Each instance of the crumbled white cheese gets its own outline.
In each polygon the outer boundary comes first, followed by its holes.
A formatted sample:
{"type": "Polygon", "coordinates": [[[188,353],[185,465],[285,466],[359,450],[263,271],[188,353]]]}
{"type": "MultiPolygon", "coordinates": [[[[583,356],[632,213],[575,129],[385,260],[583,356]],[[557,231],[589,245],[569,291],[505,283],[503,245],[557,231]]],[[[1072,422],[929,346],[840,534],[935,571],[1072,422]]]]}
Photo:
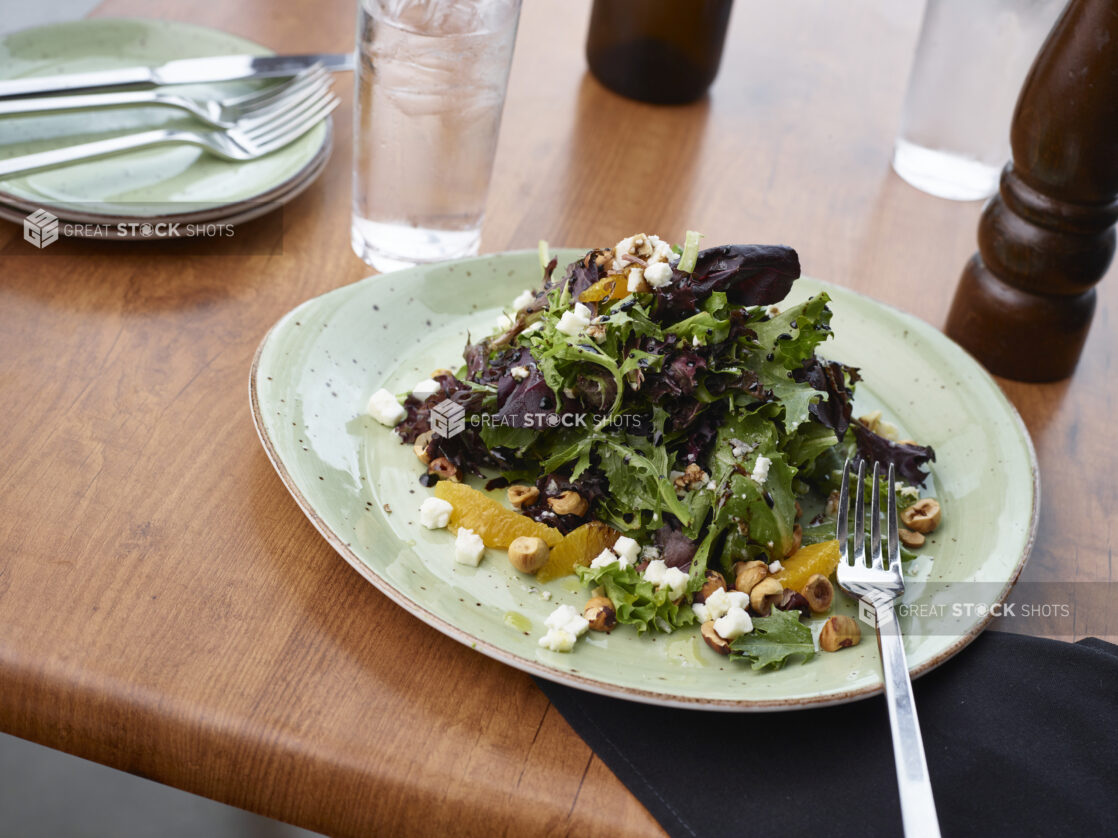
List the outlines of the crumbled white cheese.
{"type": "Polygon", "coordinates": [[[632,538],[625,536],[620,536],[614,544],[612,549],[615,554],[626,559],[630,563],[636,563],[640,550],[640,545],[632,538]]]}
{"type": "Polygon", "coordinates": [[[370,416],[382,424],[392,427],[398,424],[406,417],[406,411],[393,394],[382,387],[370,397],[367,406],[367,411],[370,416]]]}
{"type": "Polygon", "coordinates": [[[545,323],[541,320],[537,320],[526,327],[522,330],[521,335],[528,334],[541,330],[545,323]]]}
{"type": "Polygon", "coordinates": [[[698,348],[702,346],[702,344],[699,339],[697,335],[694,335],[692,341],[692,345],[694,348],[698,348]]]}
{"type": "Polygon", "coordinates": [[[654,586],[657,590],[668,589],[670,599],[677,599],[684,595],[689,578],[688,574],[675,567],[667,567],[664,561],[660,559],[656,559],[649,562],[642,577],[654,586]]]}
{"type": "Polygon", "coordinates": [[[716,490],[717,486],[713,480],[707,483],[705,489],[712,491],[716,490]]]}
{"type": "Polygon", "coordinates": [[[717,634],[728,642],[754,630],[751,619],[747,612],[740,608],[731,608],[725,615],[715,621],[714,629],[717,634]]]}
{"type": "Polygon", "coordinates": [[[771,463],[770,459],[764,456],[759,456],[755,462],[751,476],[754,481],[759,484],[763,484],[767,479],[771,463]]]}
{"type": "Polygon", "coordinates": [[[768,565],[768,570],[770,574],[775,574],[782,570],[783,566],[780,560],[775,560],[768,565]]]}
{"type": "Polygon", "coordinates": [[[676,600],[684,595],[689,579],[688,574],[676,567],[669,567],[665,572],[661,583],[659,587],[668,589],[669,593],[669,599],[676,600]]]}
{"type": "Polygon", "coordinates": [[[542,647],[551,651],[558,652],[568,652],[572,651],[577,638],[573,635],[566,631],[561,629],[549,629],[545,635],[539,639],[538,644],[542,647]]]}
{"type": "MultiPolygon", "coordinates": [[[[707,596],[704,603],[695,603],[692,607],[694,612],[702,623],[712,620],[716,620],[724,615],[737,603],[742,601],[738,598],[731,599],[733,594],[741,594],[741,592],[728,592],[724,589],[720,588],[707,596]]],[[[748,597],[742,594],[745,598],[745,603],[748,604],[748,597]]]]}
{"type": "Polygon", "coordinates": [[[739,591],[730,591],[726,593],[726,599],[729,604],[729,608],[735,608],[746,609],[749,605],[749,594],[739,591]]]}
{"type": "Polygon", "coordinates": [[[897,496],[906,497],[915,500],[919,499],[920,492],[918,488],[914,486],[905,485],[897,488],[897,496]]]}
{"type": "Polygon", "coordinates": [[[536,295],[531,289],[525,289],[512,301],[512,308],[517,311],[518,311],[526,307],[534,301],[536,295]]]}
{"type": "Polygon", "coordinates": [[[446,501],[435,497],[428,497],[421,504],[419,508],[420,524],[429,529],[438,529],[445,528],[448,524],[450,516],[453,511],[453,505],[446,501]]]}
{"type": "Polygon", "coordinates": [[[643,270],[643,277],[649,286],[655,289],[661,288],[672,283],[673,273],[671,266],[664,262],[658,262],[651,264],[643,270]]]}
{"type": "Polygon", "coordinates": [[[436,393],[441,389],[441,385],[437,381],[432,378],[427,378],[416,383],[412,389],[412,395],[423,402],[432,395],[436,393]]]}
{"type": "Polygon", "coordinates": [[[506,331],[511,328],[514,322],[513,318],[502,312],[496,319],[496,325],[499,330],[506,331]]]}
{"type": "Polygon", "coordinates": [[[663,560],[658,559],[649,562],[643,574],[643,578],[655,587],[660,587],[664,580],[667,567],[663,560]]]}
{"type": "Polygon", "coordinates": [[[480,536],[470,529],[462,527],[458,530],[455,545],[455,561],[462,564],[477,567],[485,553],[485,546],[480,536]]]}
{"type": "Polygon", "coordinates": [[[654,560],[661,557],[661,552],[659,548],[653,545],[648,545],[641,548],[640,558],[648,560],[654,560]]]}
{"type": "Polygon", "coordinates": [[[510,369],[510,374],[516,381],[521,381],[529,377],[530,372],[527,366],[515,366],[510,369]]]}
{"type": "Polygon", "coordinates": [[[573,310],[565,311],[556,327],[558,331],[573,337],[583,331],[590,325],[591,315],[590,310],[581,303],[576,303],[573,310]]]}
{"type": "Polygon", "coordinates": [[[599,555],[592,560],[590,567],[594,569],[602,568],[619,561],[619,557],[614,552],[607,548],[602,551],[599,555]]]}
{"type": "Polygon", "coordinates": [[[643,280],[643,269],[639,267],[633,267],[629,269],[627,276],[627,291],[630,293],[638,293],[641,289],[641,284],[643,280]]]}
{"type": "Polygon", "coordinates": [[[731,452],[735,458],[743,457],[753,451],[756,446],[734,438],[729,439],[731,446],[731,452]]]}
{"type": "Polygon", "coordinates": [[[548,629],[547,633],[539,641],[539,646],[558,652],[567,652],[571,651],[577,638],[584,634],[589,627],[589,623],[572,605],[559,605],[545,621],[545,625],[548,629]]]}
{"type": "Polygon", "coordinates": [[[545,626],[549,628],[563,628],[575,618],[581,616],[577,609],[567,603],[559,606],[545,619],[545,626]]]}

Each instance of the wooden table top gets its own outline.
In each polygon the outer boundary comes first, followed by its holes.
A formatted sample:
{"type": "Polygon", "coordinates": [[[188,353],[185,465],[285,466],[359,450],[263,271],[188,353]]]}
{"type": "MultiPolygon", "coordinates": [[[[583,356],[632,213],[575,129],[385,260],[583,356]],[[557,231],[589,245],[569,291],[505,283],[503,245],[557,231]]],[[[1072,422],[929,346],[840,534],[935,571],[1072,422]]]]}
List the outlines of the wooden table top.
{"type": "MultiPolygon", "coordinates": [[[[351,81],[338,78],[346,105],[336,113],[336,151],[320,180],[282,212],[283,242],[218,256],[97,243],[49,253],[26,245],[16,224],[0,224],[0,652],[0,730],[225,802],[331,834],[661,834],[658,825],[565,723],[528,677],[451,641],[394,606],[331,551],[288,496],[256,439],[245,386],[254,350],[270,325],[298,302],[369,274],[349,248],[351,81]]],[[[805,272],[859,290],[941,326],[960,270],[973,250],[980,204],[943,201],[915,191],[892,174],[889,161],[922,4],[917,2],[737,4],[721,74],[706,101],[686,107],[658,108],[613,97],[587,76],[582,52],[588,2],[533,0],[524,4],[482,250],[607,243],[640,229],[680,240],[686,228],[704,230],[708,242],[783,242],[798,248],[805,272]]],[[[1110,582],[1118,448],[1109,442],[1118,391],[1113,320],[1118,302],[1114,268],[1100,286],[1100,306],[1078,371],[1073,380],[1044,386],[1003,382],[1036,441],[1045,491],[1040,526],[1026,581],[1110,582]]],[[[97,14],[168,17],[218,27],[286,52],[345,51],[353,45],[351,0],[254,0],[216,5],[170,0],[106,0],[97,14]]],[[[1101,598],[1077,610],[1073,636],[1116,634],[1101,598]]],[[[260,221],[243,226],[248,238],[276,228],[260,221]]]]}

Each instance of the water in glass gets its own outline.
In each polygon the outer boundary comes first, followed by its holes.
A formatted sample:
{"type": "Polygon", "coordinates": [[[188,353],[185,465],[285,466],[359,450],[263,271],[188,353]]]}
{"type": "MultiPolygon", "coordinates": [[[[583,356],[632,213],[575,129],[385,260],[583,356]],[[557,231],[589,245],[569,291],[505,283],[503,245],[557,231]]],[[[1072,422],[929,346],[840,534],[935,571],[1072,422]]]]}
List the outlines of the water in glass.
{"type": "Polygon", "coordinates": [[[358,18],[352,238],[353,249],[366,262],[381,271],[477,253],[519,12],[519,0],[359,0],[358,18]]]}

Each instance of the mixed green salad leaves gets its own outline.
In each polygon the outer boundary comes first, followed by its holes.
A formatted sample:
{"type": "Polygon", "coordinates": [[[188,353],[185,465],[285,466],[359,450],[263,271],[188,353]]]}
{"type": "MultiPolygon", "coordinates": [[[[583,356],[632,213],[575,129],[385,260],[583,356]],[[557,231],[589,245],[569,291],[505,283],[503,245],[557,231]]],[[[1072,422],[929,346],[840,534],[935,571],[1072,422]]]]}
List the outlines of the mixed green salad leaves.
{"type": "MultiPolygon", "coordinates": [[[[427,458],[452,471],[535,483],[540,497],[522,511],[565,532],[595,519],[652,548],[651,554],[688,574],[687,594],[699,591],[708,568],[727,573],[740,560],[778,561],[802,544],[834,537],[833,521],[818,511],[836,483],[844,459],[853,455],[895,465],[899,479],[922,486],[931,448],[891,440],[852,418],[852,398],[859,371],[817,354],[831,334],[830,298],[823,292],[777,310],[801,272],[797,253],[788,247],[741,245],[697,250],[698,236],[688,236],[688,252],[643,234],[621,241],[615,248],[590,251],[557,276],[555,259],[544,264],[542,286],[504,317],[496,333],[466,345],[462,369],[437,376],[439,393],[405,400],[406,417],[397,430],[406,441],[425,440],[427,458]],[[465,410],[465,429],[452,436],[431,435],[431,411],[448,400],[465,410]],[[583,514],[558,512],[547,502],[572,490],[587,501],[583,514]]],[[[674,599],[641,576],[645,562],[577,568],[583,584],[603,588],[615,605],[618,621],[643,631],[671,631],[697,621],[688,597],[674,599]]],[[[780,665],[791,654],[811,654],[811,633],[794,611],[774,611],[733,643],[733,652],[760,668],[780,665]]]]}

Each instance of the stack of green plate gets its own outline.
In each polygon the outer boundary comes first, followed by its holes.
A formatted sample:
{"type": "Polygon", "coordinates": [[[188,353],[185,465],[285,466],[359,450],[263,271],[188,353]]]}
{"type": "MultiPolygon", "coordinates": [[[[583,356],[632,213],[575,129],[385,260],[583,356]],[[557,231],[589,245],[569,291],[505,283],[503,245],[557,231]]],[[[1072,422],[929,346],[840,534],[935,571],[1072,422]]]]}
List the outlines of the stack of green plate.
{"type": "MultiPolygon", "coordinates": [[[[204,223],[236,223],[260,216],[293,199],[311,184],[324,168],[332,147],[332,122],[328,119],[293,144],[258,160],[231,163],[188,145],[156,147],[0,179],[0,218],[18,222],[42,208],[58,218],[70,235],[146,239],[142,223],[179,222],[182,227],[204,223]]],[[[29,29],[0,38],[0,79],[80,72],[140,65],[157,65],[174,59],[233,54],[271,54],[269,50],[253,42],[218,31],[176,22],[129,19],[95,19],[29,29]]],[[[0,118],[0,159],[93,140],[164,127],[198,128],[187,113],[163,107],[139,107],[75,113],[0,118]]],[[[269,82],[237,82],[220,84],[177,86],[174,92],[199,98],[223,98],[240,95],[269,82]]]]}

